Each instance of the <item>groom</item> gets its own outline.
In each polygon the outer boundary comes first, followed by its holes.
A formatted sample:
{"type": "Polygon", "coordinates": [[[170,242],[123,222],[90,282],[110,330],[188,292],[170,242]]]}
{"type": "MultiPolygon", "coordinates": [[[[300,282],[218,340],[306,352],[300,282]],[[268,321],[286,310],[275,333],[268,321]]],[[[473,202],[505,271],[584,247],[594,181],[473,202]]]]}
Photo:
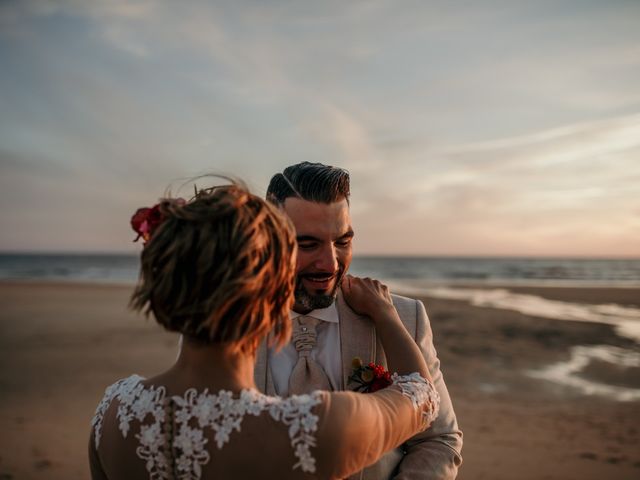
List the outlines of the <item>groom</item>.
{"type": "MultiPolygon", "coordinates": [[[[267,191],[267,199],[283,208],[295,225],[298,245],[295,303],[291,316],[294,323],[294,340],[278,353],[262,345],[258,352],[255,373],[256,386],[269,394],[287,395],[321,388],[333,390],[351,390],[348,379],[351,373],[353,357],[359,357],[366,363],[371,362],[386,365],[385,355],[372,323],[366,318],[355,313],[345,301],[340,290],[340,284],[350,265],[352,254],[352,231],[349,207],[349,174],[345,170],[316,163],[303,162],[289,167],[272,178],[267,191]],[[298,349],[311,349],[308,362],[313,363],[315,378],[300,377],[297,367],[299,360],[295,331],[307,333],[308,328],[315,331],[313,344],[298,341],[298,349]]],[[[431,328],[423,304],[419,301],[393,295],[394,304],[406,328],[414,337],[424,356],[441,399],[439,416],[429,429],[410,439],[399,448],[386,454],[380,461],[350,478],[367,479],[455,479],[461,460],[462,438],[434,348],[431,328]]]]}

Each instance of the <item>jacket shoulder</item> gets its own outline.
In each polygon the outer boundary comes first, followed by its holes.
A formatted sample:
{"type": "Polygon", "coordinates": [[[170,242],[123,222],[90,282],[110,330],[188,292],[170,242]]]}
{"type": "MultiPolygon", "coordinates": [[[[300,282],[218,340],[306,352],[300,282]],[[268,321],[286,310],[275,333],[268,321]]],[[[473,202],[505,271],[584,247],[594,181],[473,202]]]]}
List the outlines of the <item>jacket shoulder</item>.
{"type": "Polygon", "coordinates": [[[395,294],[392,293],[391,295],[394,305],[411,305],[415,306],[415,304],[419,302],[421,303],[420,300],[415,299],[395,294]]]}
{"type": "Polygon", "coordinates": [[[422,325],[429,320],[428,319],[424,305],[420,300],[415,299],[398,295],[392,294],[392,299],[397,312],[406,328],[411,332],[416,332],[418,328],[418,325],[422,325]]]}
{"type": "Polygon", "coordinates": [[[403,296],[394,294],[391,294],[392,300],[398,312],[401,316],[404,314],[416,315],[418,312],[418,310],[424,310],[424,303],[420,300],[403,296]]]}

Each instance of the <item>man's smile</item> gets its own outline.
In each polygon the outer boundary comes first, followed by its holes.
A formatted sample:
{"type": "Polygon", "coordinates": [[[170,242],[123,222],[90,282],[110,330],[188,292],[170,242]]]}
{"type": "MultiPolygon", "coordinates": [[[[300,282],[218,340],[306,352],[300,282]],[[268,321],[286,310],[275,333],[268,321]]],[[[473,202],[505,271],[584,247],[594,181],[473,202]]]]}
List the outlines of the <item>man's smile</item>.
{"type": "Polygon", "coordinates": [[[306,274],[301,276],[301,278],[307,288],[314,290],[326,290],[330,288],[335,280],[338,273],[316,273],[314,274],[306,274]]]}

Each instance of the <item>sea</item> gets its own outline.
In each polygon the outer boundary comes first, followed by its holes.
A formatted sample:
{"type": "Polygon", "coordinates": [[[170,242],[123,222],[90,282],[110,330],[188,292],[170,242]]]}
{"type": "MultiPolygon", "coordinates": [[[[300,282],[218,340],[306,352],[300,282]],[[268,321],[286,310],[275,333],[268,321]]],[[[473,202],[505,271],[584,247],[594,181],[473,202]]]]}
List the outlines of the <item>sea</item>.
{"type": "MultiPolygon", "coordinates": [[[[627,305],[571,303],[510,291],[507,286],[604,287],[627,288],[640,295],[640,259],[522,258],[450,257],[409,257],[355,256],[349,272],[358,276],[367,276],[383,280],[395,291],[414,296],[426,296],[464,301],[476,306],[519,311],[528,315],[559,320],[603,323],[612,325],[620,336],[633,340],[632,347],[626,348],[610,345],[573,346],[568,361],[549,365],[539,370],[528,372],[529,376],[554,382],[579,391],[586,395],[602,395],[622,401],[640,401],[640,388],[622,387],[588,379],[582,374],[593,362],[608,363],[618,371],[622,369],[632,376],[640,375],[640,307],[627,305]]],[[[139,259],[138,255],[116,254],[0,254],[0,281],[44,281],[134,285],[138,279],[139,259]]]]}
{"type": "MultiPolygon", "coordinates": [[[[423,257],[355,256],[350,268],[350,273],[360,276],[369,276],[387,281],[404,282],[427,285],[528,285],[567,286],[640,287],[640,259],[582,259],[560,258],[497,258],[475,257],[423,257]]],[[[137,280],[139,269],[139,256],[131,254],[6,254],[0,254],[0,280],[60,281],[134,284],[137,280]]]]}

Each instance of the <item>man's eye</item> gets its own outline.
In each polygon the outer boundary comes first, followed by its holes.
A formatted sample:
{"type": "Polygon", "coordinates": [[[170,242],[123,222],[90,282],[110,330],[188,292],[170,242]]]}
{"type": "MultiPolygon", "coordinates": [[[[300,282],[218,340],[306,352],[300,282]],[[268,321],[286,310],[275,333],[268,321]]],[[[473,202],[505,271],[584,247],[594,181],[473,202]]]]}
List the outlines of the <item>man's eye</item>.
{"type": "Polygon", "coordinates": [[[350,245],[351,243],[351,239],[347,239],[349,240],[343,240],[336,242],[336,245],[340,247],[346,247],[350,245]]]}
{"type": "Polygon", "coordinates": [[[308,250],[313,248],[317,245],[314,243],[298,243],[298,248],[305,250],[308,250]]]}

